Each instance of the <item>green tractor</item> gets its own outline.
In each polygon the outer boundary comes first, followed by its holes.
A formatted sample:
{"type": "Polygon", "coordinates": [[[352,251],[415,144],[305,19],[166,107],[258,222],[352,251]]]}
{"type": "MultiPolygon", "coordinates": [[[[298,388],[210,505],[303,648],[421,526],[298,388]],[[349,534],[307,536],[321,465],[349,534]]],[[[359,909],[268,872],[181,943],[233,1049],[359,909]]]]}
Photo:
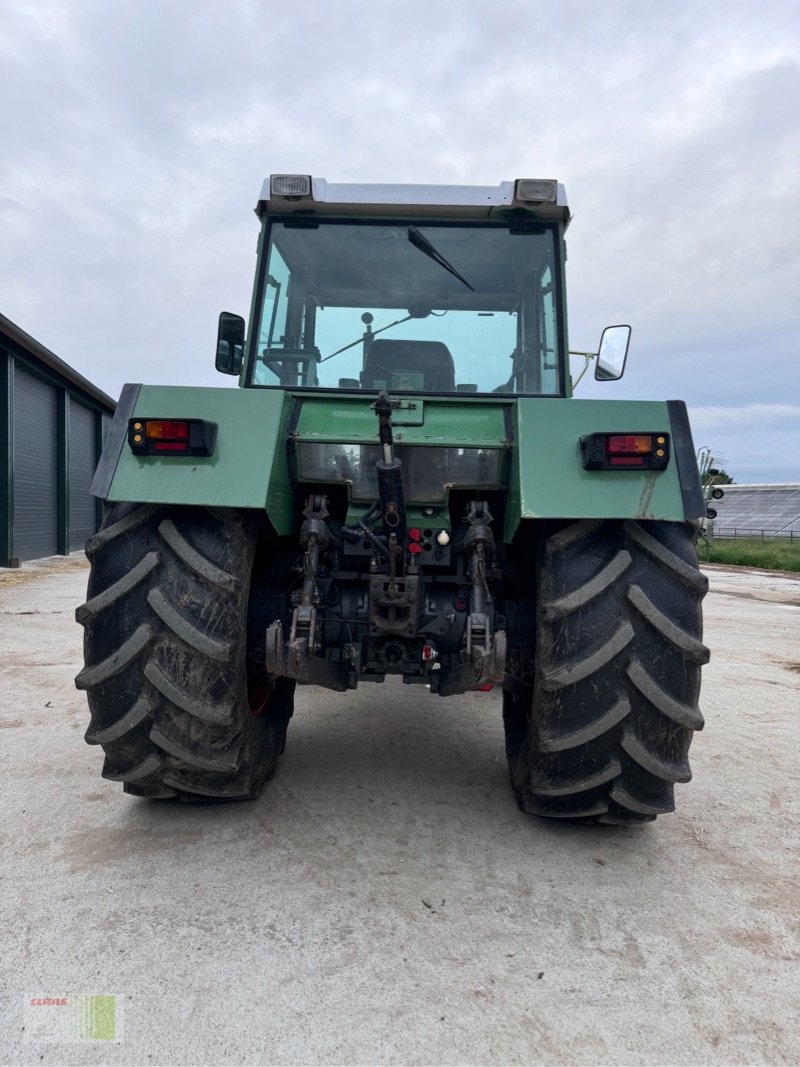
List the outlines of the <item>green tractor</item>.
{"type": "MultiPolygon", "coordinates": [[[[341,692],[394,675],[441,698],[501,687],[510,779],[521,809],[540,816],[606,823],[638,823],[673,810],[673,784],[689,780],[688,747],[703,720],[698,708],[700,669],[709,656],[701,640],[701,602],[708,583],[698,569],[694,538],[705,507],[684,403],[572,399],[564,280],[565,234],[570,215],[562,185],[523,178],[491,187],[337,184],[303,175],[272,175],[257,202],[261,231],[250,321],[226,312],[220,316],[216,369],[239,378],[240,389],[125,385],[91,491],[107,503],[106,520],[86,546],[91,565],[87,600],[76,613],[85,630],[85,665],[75,683],[87,693],[92,717],[85,740],[105,749],[104,775],[136,797],[193,799],[254,799],[277,767],[299,682],[341,692]]],[[[597,353],[582,353],[601,381],[621,377],[631,329],[607,328],[597,353]]]]}

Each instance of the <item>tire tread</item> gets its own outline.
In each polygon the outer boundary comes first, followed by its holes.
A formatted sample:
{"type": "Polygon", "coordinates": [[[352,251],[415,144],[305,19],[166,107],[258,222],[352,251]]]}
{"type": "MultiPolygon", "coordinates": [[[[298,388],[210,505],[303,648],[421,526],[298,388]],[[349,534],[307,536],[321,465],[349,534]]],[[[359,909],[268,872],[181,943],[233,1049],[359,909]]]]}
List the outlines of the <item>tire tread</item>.
{"type": "Polygon", "coordinates": [[[697,703],[701,666],[709,660],[708,650],[702,642],[701,602],[709,584],[697,565],[694,543],[695,529],[688,524],[651,521],[580,520],[554,532],[540,545],[533,690],[527,702],[511,692],[504,693],[504,718],[512,784],[523,811],[548,817],[626,825],[648,822],[674,809],[674,785],[692,779],[687,754],[693,732],[704,725],[697,703]]]}
{"type": "Polygon", "coordinates": [[[258,528],[255,514],[219,509],[112,504],[102,530],[86,544],[91,567],[87,600],[75,613],[84,630],[85,665],[76,678],[76,687],[86,690],[91,714],[85,741],[105,749],[104,777],[122,783],[124,791],[134,796],[156,799],[252,799],[273,772],[285,742],[286,725],[291,715],[294,685],[275,686],[276,699],[261,718],[251,716],[247,682],[248,601],[258,528]]]}

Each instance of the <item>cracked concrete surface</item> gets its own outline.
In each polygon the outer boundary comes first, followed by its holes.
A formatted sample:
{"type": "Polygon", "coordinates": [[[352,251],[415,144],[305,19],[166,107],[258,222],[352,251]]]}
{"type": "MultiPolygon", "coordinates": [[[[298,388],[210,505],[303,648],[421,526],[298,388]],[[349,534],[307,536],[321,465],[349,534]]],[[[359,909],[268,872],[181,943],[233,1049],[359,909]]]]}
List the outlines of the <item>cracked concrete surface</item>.
{"type": "Polygon", "coordinates": [[[200,807],[134,800],[100,777],[102,754],[82,741],[89,714],[72,680],[81,663],[81,631],[71,617],[85,590],[86,568],[75,558],[0,575],[0,732],[3,785],[0,885],[3,955],[0,983],[0,1061],[5,1064],[232,1064],[283,1063],[582,1064],[791,1064],[800,1056],[796,1011],[798,1000],[797,872],[800,585],[789,578],[711,571],[712,591],[706,600],[706,637],[713,659],[704,672],[705,728],[692,747],[693,781],[677,790],[677,813],[640,828],[570,827],[521,815],[508,788],[497,692],[443,700],[394,683],[341,695],[303,689],[278,775],[255,804],[200,807]],[[25,999],[112,992],[125,999],[122,1043],[49,1044],[25,1040],[25,999]]]}

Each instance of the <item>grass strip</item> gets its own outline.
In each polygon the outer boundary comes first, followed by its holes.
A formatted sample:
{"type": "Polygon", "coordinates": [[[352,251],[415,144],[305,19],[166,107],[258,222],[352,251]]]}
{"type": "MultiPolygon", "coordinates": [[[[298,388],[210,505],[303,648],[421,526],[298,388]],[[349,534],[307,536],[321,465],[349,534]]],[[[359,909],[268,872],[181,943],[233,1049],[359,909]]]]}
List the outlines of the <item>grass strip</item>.
{"type": "Polygon", "coordinates": [[[698,544],[698,550],[701,561],[738,566],[747,566],[766,569],[800,572],[800,539],[782,539],[766,540],[737,538],[712,540],[708,548],[702,540],[698,544]]]}

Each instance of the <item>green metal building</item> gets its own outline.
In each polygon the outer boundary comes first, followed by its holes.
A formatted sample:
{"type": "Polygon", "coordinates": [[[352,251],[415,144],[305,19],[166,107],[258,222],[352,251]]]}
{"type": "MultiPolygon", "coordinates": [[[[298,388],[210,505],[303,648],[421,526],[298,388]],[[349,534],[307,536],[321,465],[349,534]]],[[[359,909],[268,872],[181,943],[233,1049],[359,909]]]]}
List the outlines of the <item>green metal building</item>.
{"type": "Polygon", "coordinates": [[[102,513],[102,504],[89,494],[89,487],[102,447],[103,439],[116,405],[112,399],[7,318],[0,314],[0,567],[18,566],[21,561],[81,550],[87,538],[97,530],[102,513]]]}

